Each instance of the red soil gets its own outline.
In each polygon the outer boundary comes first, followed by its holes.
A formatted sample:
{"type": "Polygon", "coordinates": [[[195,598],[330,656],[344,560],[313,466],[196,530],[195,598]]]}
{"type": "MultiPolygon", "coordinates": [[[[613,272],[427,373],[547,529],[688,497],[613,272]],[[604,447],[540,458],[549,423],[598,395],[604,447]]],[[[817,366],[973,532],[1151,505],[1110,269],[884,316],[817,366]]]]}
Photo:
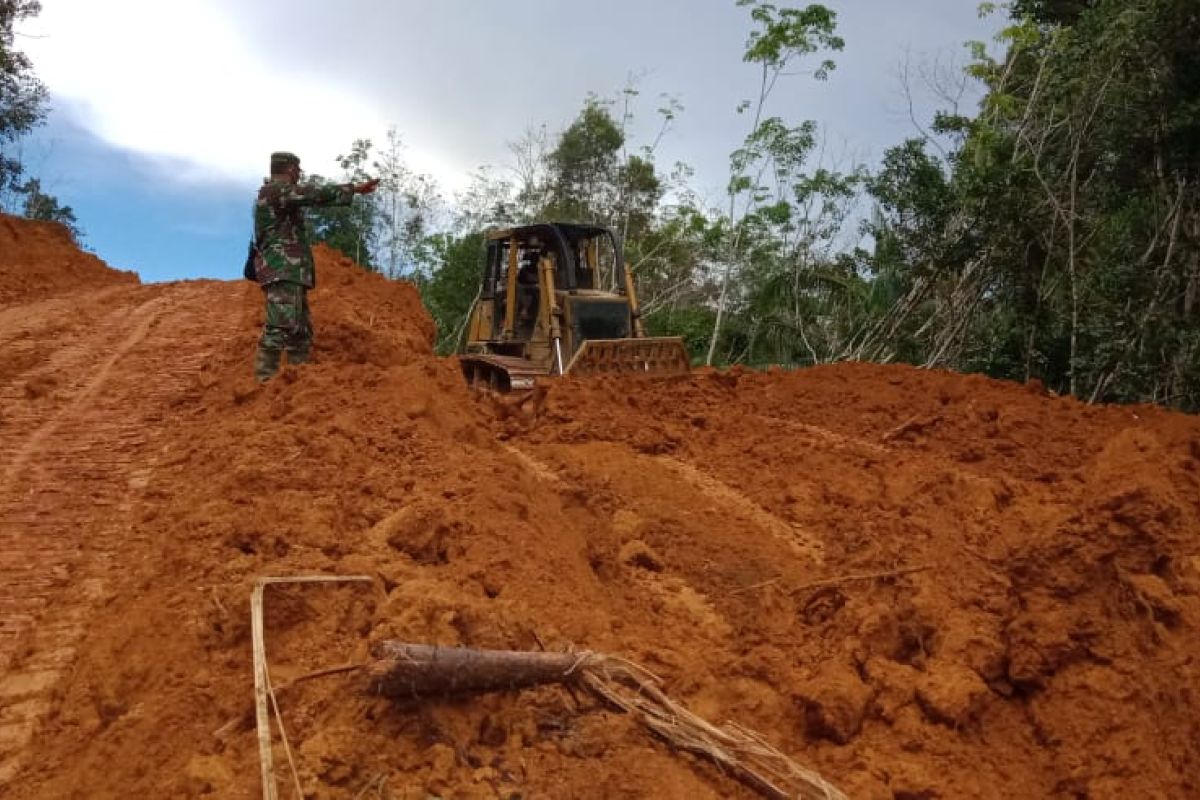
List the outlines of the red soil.
{"type": "MultiPolygon", "coordinates": [[[[780,374],[705,371],[671,382],[562,381],[503,399],[471,396],[452,362],[431,355],[433,328],[412,287],[364,273],[330,251],[318,250],[317,361],[258,388],[250,377],[262,296],[253,285],[206,282],[113,290],[0,309],[0,344],[18,335],[54,344],[24,359],[0,361],[0,621],[0,795],[14,798],[259,797],[247,598],[258,575],[370,574],[372,586],[268,590],[268,649],[276,686],[316,668],[361,660],[377,639],[502,648],[591,649],[631,658],[663,677],[668,693],[705,717],[747,725],[857,798],[1197,796],[1200,767],[1200,420],[1147,407],[1090,407],[1027,387],[952,374],[854,363],[780,374]]],[[[362,695],[352,674],[284,689],[279,698],[307,797],[749,797],[719,771],[652,740],[630,720],[556,688],[403,706],[362,695]]],[[[282,796],[291,796],[282,748],[276,747],[282,796]]]]}
{"type": "Polygon", "coordinates": [[[87,289],[91,290],[105,286],[136,284],[138,279],[135,273],[113,270],[92,254],[81,251],[72,241],[68,230],[58,223],[34,222],[0,214],[0,307],[18,303],[24,303],[58,294],[87,289]]]}

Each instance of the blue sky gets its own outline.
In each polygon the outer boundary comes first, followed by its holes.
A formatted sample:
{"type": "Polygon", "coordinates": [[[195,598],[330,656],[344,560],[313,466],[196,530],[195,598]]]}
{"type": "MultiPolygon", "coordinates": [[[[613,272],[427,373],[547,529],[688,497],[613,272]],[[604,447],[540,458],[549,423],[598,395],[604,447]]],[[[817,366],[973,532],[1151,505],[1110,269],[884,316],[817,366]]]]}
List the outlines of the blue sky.
{"type": "MultiPolygon", "coordinates": [[[[746,122],[733,109],[757,87],[754,69],[739,60],[749,26],[746,12],[729,0],[612,0],[604,6],[563,0],[342,1],[132,0],[49,0],[20,40],[53,95],[49,123],[21,146],[29,168],[60,201],[74,207],[90,248],[115,267],[137,270],[144,280],[238,276],[250,227],[249,205],[272,149],[299,151],[308,171],[334,175],[333,159],[360,136],[380,141],[393,123],[406,143],[405,158],[415,170],[433,175],[448,198],[464,187],[471,171],[486,163],[502,168],[510,159],[505,145],[528,126],[546,123],[553,132],[569,123],[589,91],[612,96],[636,73],[640,92],[634,143],[650,138],[659,94],[672,93],[686,108],[660,149],[660,163],[685,160],[696,169],[695,184],[718,196],[729,151],[738,145],[746,122]]],[[[966,40],[991,38],[1000,20],[980,20],[970,0],[833,0],[846,46],[828,83],[797,75],[781,85],[768,112],[793,120],[814,119],[826,130],[829,160],[845,168],[852,161],[874,162],[885,148],[915,134],[898,76],[905,60],[912,68],[917,120],[925,120],[940,102],[915,74],[961,63],[966,40]]]]}
{"type": "Polygon", "coordinates": [[[182,182],[174,179],[171,167],[160,159],[105,143],[75,122],[70,115],[56,109],[45,126],[25,146],[32,173],[42,176],[44,189],[72,207],[84,232],[84,247],[95,252],[113,267],[136,270],[144,281],[160,281],[200,277],[239,278],[250,230],[250,205],[256,181],[182,182]]]}

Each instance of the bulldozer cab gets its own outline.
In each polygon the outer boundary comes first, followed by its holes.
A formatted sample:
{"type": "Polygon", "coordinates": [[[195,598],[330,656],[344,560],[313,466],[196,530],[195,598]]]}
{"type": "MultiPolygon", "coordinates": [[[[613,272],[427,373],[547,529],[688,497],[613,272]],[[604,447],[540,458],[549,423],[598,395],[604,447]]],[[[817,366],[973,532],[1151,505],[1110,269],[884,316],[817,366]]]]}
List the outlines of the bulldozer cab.
{"type": "Polygon", "coordinates": [[[566,374],[578,361],[577,373],[601,371],[687,372],[688,364],[681,340],[647,339],[640,320],[632,278],[623,261],[619,240],[606,227],[563,223],[544,223],[488,233],[482,289],[470,316],[461,361],[469,382],[485,374],[497,389],[530,384],[534,375],[566,374]]]}
{"type": "Polygon", "coordinates": [[[484,285],[480,300],[492,308],[490,329],[477,331],[487,340],[514,345],[505,348],[515,355],[529,348],[521,346],[539,335],[539,323],[548,328],[556,305],[562,310],[564,295],[606,294],[608,301],[600,314],[583,314],[571,332],[571,353],[588,338],[625,338],[632,333],[631,307],[619,279],[620,254],[616,240],[607,228],[580,225],[546,224],[493,233],[488,236],[484,285]],[[612,290],[605,292],[600,288],[606,285],[612,290]]]}

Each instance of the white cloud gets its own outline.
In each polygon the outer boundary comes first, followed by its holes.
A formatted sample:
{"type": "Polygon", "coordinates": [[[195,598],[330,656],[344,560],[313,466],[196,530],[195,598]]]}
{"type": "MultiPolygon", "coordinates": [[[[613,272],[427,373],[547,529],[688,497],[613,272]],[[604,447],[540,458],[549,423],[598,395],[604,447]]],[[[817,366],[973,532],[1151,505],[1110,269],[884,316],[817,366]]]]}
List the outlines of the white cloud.
{"type": "MultiPolygon", "coordinates": [[[[254,48],[212,3],[196,0],[54,0],[44,4],[42,14],[26,26],[25,49],[34,60],[35,70],[57,100],[77,114],[84,126],[107,143],[149,156],[154,163],[169,165],[179,179],[248,182],[265,173],[270,151],[291,150],[302,155],[307,171],[336,174],[333,156],[348,150],[352,138],[368,134],[381,141],[387,124],[365,95],[316,75],[284,70],[257,56],[254,48]]],[[[413,167],[438,174],[449,170],[435,158],[408,153],[413,167]]]]}
{"type": "MultiPolygon", "coordinates": [[[[602,14],[580,0],[338,0],[47,0],[26,32],[45,36],[22,41],[59,104],[91,134],[141,156],[138,162],[182,185],[203,181],[256,183],[273,149],[299,152],[308,171],[336,175],[332,158],[362,135],[382,144],[389,121],[399,122],[409,167],[433,175],[447,195],[464,187],[471,170],[483,163],[503,164],[510,158],[503,144],[531,124],[547,123],[555,131],[577,114],[586,91],[614,95],[631,71],[646,74],[633,135],[635,145],[647,142],[658,125],[653,110],[659,91],[679,96],[686,109],[659,154],[662,165],[682,158],[697,168],[697,184],[721,193],[729,153],[740,141],[747,121],[733,112],[740,100],[753,93],[758,74],[740,59],[750,21],[732,0],[609,0],[602,14]],[[683,22],[689,25],[688,36],[663,35],[683,22]]],[[[981,23],[965,0],[831,0],[848,44],[829,83],[794,77],[779,88],[770,111],[791,120],[817,119],[847,150],[877,158],[885,148],[915,133],[906,114],[896,113],[895,67],[905,50],[955,49],[964,38],[986,38],[999,22],[981,23]]]]}

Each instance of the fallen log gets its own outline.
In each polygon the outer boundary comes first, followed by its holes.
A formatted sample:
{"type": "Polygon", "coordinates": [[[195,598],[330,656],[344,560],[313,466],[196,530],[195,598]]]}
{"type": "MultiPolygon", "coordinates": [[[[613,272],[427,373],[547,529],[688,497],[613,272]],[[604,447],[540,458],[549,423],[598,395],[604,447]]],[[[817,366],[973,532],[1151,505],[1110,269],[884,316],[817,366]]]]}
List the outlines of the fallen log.
{"type": "Polygon", "coordinates": [[[588,651],[571,653],[481,650],[465,648],[447,648],[385,640],[371,650],[375,660],[365,666],[369,692],[403,700],[517,689],[549,684],[562,684],[584,689],[608,705],[635,716],[647,729],[672,746],[704,757],[747,786],[771,800],[846,800],[845,795],[814,771],[805,768],[770,745],[761,736],[732,722],[717,726],[702,719],[668,697],[661,689],[661,681],[652,672],[624,659],[588,651]]]}
{"type": "Polygon", "coordinates": [[[388,641],[378,645],[372,650],[378,659],[367,666],[367,674],[371,692],[396,699],[419,699],[428,697],[512,690],[554,683],[566,683],[582,664],[598,656],[589,653],[535,652],[452,648],[388,641]]]}

